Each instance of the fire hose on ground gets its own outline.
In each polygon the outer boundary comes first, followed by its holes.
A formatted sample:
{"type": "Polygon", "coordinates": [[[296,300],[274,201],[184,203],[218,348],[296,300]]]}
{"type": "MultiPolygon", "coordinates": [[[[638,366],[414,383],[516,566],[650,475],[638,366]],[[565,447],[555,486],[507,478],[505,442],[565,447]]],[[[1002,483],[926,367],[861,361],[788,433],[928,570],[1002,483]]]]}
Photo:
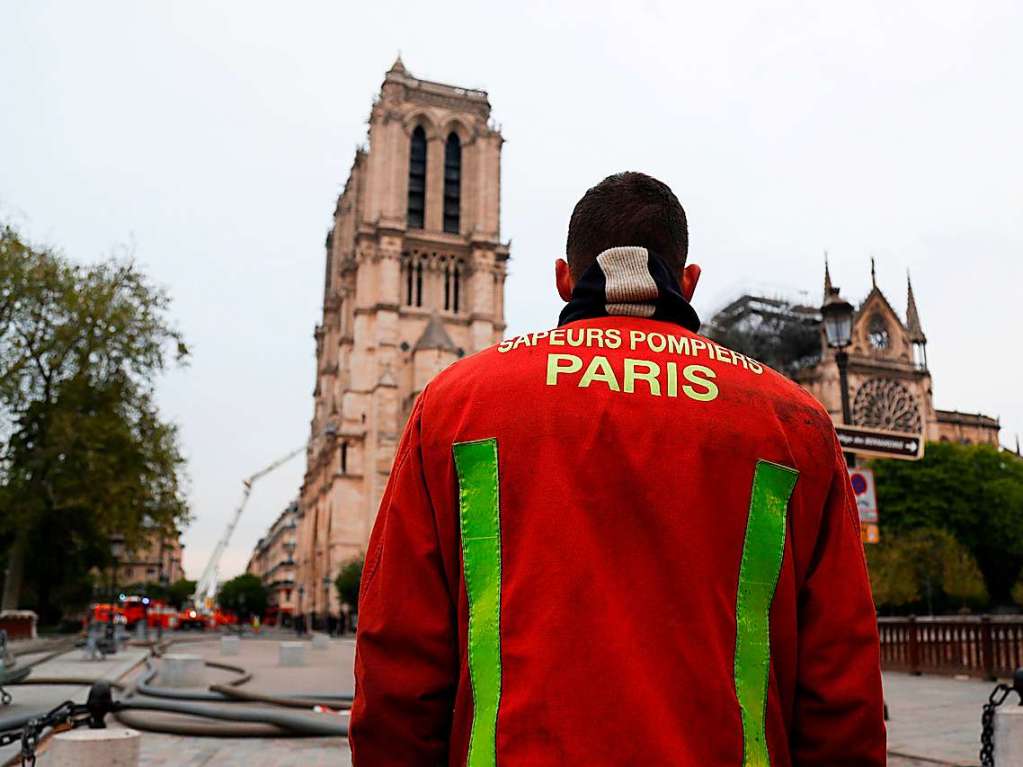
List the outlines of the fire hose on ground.
{"type": "MultiPolygon", "coordinates": [[[[345,737],[349,726],[342,713],[351,706],[351,694],[303,693],[280,695],[241,688],[253,678],[244,667],[204,660],[205,666],[236,674],[229,682],[209,686],[205,691],[158,687],[151,684],[158,673],[150,659],[160,657],[173,642],[152,645],[144,675],[131,687],[120,682],[76,677],[46,677],[22,678],[10,685],[90,685],[88,704],[76,704],[69,701],[49,711],[0,717],[0,747],[22,741],[22,753],[5,764],[34,764],[34,753],[46,731],[82,726],[101,727],[107,714],[132,729],[169,734],[209,737],[345,737]],[[125,693],[116,700],[112,697],[112,690],[125,693]],[[304,709],[305,713],[280,709],[304,709]],[[262,704],[259,709],[243,704],[262,704]]],[[[65,650],[47,655],[47,659],[65,650]]]]}

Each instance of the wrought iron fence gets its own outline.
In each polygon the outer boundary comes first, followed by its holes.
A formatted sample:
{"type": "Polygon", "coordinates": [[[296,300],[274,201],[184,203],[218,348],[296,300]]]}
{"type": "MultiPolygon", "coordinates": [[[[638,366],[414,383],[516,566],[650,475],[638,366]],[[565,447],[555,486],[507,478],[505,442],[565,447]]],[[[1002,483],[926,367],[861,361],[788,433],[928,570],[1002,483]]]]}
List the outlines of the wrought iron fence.
{"type": "Polygon", "coordinates": [[[1012,675],[1016,668],[1023,666],[1023,618],[1016,616],[1005,618],[984,616],[979,618],[880,618],[879,625],[882,669],[904,671],[916,674],[925,673],[958,674],[982,677],[991,680],[1012,675]]]}

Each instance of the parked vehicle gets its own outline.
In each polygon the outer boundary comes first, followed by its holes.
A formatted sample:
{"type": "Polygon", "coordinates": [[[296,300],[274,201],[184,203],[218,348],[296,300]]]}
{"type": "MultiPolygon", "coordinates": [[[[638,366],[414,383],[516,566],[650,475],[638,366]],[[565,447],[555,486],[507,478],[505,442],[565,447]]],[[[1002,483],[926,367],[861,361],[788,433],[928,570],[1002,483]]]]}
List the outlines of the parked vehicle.
{"type": "Polygon", "coordinates": [[[109,603],[97,603],[92,606],[84,622],[86,626],[90,621],[96,623],[106,623],[110,622],[110,616],[112,611],[114,616],[113,623],[123,625],[127,622],[122,610],[117,606],[113,606],[109,603]]]}
{"type": "Polygon", "coordinates": [[[215,627],[211,622],[211,617],[193,608],[182,610],[178,615],[178,628],[185,630],[193,629],[202,630],[215,627]]]}

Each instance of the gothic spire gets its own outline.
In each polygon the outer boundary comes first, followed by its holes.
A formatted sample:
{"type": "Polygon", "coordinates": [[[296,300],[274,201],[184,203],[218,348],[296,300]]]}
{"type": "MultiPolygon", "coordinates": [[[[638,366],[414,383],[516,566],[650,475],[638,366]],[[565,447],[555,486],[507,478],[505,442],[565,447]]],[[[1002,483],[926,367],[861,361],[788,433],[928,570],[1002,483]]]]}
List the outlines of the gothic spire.
{"type": "Polygon", "coordinates": [[[407,74],[407,70],[404,65],[402,59],[400,51],[399,51],[395,60],[391,67],[388,71],[388,74],[393,73],[403,74],[407,74]]]}
{"type": "Polygon", "coordinates": [[[907,308],[906,312],[907,324],[907,329],[909,333],[910,341],[914,343],[926,343],[926,337],[922,329],[916,304],[910,276],[907,269],[907,308]]]}
{"type": "Polygon", "coordinates": [[[875,260],[872,255],[870,259],[871,267],[871,272],[872,288],[876,290],[877,289],[875,260]]]}
{"type": "Polygon", "coordinates": [[[824,289],[823,297],[826,302],[832,291],[832,284],[829,269],[827,250],[824,252],[825,264],[824,289]]]}

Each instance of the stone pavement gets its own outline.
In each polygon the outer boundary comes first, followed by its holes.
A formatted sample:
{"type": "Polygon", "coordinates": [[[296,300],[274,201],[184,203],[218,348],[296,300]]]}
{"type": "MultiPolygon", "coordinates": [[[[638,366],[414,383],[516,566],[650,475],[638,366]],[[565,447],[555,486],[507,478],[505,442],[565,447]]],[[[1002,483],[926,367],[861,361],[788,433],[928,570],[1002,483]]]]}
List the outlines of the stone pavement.
{"type": "MultiPolygon", "coordinates": [[[[979,680],[889,673],[884,674],[885,695],[891,711],[888,732],[891,767],[934,767],[938,765],[974,766],[978,764],[980,713],[993,685],[979,680]]],[[[184,767],[220,766],[273,767],[284,765],[350,767],[350,756],[345,738],[210,738],[144,733],[141,765],[184,767]]],[[[329,650],[319,651],[307,646],[308,666],[282,669],[277,664],[277,639],[294,639],[289,634],[242,640],[242,655],[221,660],[243,666],[254,674],[246,689],[274,692],[334,693],[351,691],[354,644],[352,639],[332,640],[329,650]]],[[[36,669],[35,676],[77,676],[115,678],[124,674],[145,656],[142,649],[130,649],[103,662],[92,663],[81,660],[81,651],[70,652],[36,669]]],[[[84,700],[87,687],[15,687],[16,704],[0,712],[0,717],[24,711],[39,711],[69,698],[84,700]]],[[[174,649],[203,656],[210,660],[220,660],[218,637],[174,649]]],[[[227,681],[224,672],[210,671],[209,683],[227,681]]],[[[0,763],[17,751],[12,746],[0,751],[0,763]]],[[[45,767],[45,752],[39,759],[39,767],[45,767]]]]}
{"type": "Polygon", "coordinates": [[[884,674],[885,697],[889,707],[888,744],[892,767],[918,764],[979,765],[980,715],[995,684],[979,680],[930,675],[915,676],[902,673],[889,672],[884,674]]]}
{"type": "MultiPolygon", "coordinates": [[[[980,711],[993,685],[983,681],[936,676],[915,677],[907,674],[884,674],[885,691],[891,718],[888,724],[890,767],[937,767],[941,765],[978,765],[980,711]]],[[[213,740],[147,734],[143,741],[143,765],[195,767],[208,764],[253,767],[268,767],[280,765],[327,765],[348,767],[351,763],[347,745],[341,738],[281,740],[213,740]]],[[[346,666],[342,689],[350,689],[350,666],[346,666]]],[[[352,648],[350,640],[344,640],[343,655],[347,661],[352,648]]],[[[261,677],[258,670],[253,685],[261,677]]],[[[321,684],[317,689],[327,689],[321,684]]]]}
{"type": "MultiPolygon", "coordinates": [[[[117,679],[142,662],[148,653],[146,649],[129,647],[101,661],[87,661],[83,659],[84,652],[80,649],[72,650],[35,667],[30,678],[52,678],[117,679]]],[[[10,706],[0,708],[0,718],[24,714],[45,712],[65,701],[85,702],[89,689],[87,685],[42,686],[19,685],[7,687],[14,699],[10,706]]],[[[0,749],[0,765],[19,752],[18,745],[11,745],[0,749]]],[[[19,655],[18,664],[28,664],[46,654],[42,652],[38,654],[19,655]]]]}
{"type": "MultiPolygon", "coordinates": [[[[343,738],[205,738],[145,733],[142,741],[141,764],[150,767],[274,767],[299,764],[303,767],[350,767],[351,763],[347,740],[343,738]]],[[[220,658],[218,641],[191,645],[181,651],[201,655],[208,659],[242,666],[254,674],[245,689],[283,693],[344,693],[353,690],[354,639],[331,640],[330,649],[323,651],[314,650],[310,644],[306,649],[307,666],[280,668],[277,664],[278,642],[269,639],[293,640],[294,636],[284,634],[260,639],[244,639],[240,656],[220,658]]]]}
{"type": "MultiPolygon", "coordinates": [[[[351,760],[347,742],[340,738],[258,739],[220,739],[146,734],[142,739],[141,764],[147,767],[256,767],[281,767],[293,765],[297,767],[351,767],[351,760]]],[[[46,767],[41,758],[38,767],[46,767]]]]}

